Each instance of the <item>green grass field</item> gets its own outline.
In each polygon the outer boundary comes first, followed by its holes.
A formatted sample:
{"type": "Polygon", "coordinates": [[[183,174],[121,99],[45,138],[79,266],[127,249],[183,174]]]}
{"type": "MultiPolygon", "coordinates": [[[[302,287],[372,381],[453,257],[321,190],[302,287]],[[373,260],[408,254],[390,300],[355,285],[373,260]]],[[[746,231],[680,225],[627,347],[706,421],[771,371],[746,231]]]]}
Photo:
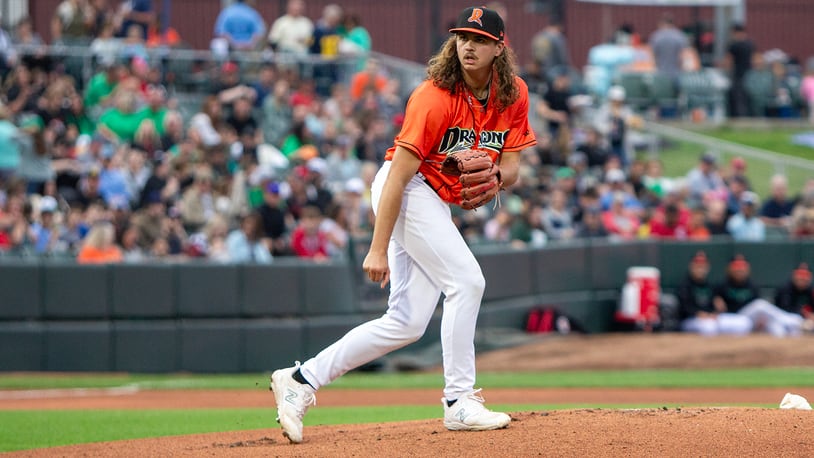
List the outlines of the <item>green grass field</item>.
{"type": "MultiPolygon", "coordinates": [[[[755,128],[751,129],[724,127],[719,129],[705,130],[700,133],[720,139],[770,151],[780,154],[814,160],[814,149],[791,144],[792,135],[811,129],[783,128],[755,128]]],[[[791,194],[797,194],[807,179],[814,177],[811,171],[783,166],[782,155],[776,163],[752,159],[748,160],[747,174],[755,191],[764,199],[768,194],[770,177],[775,173],[784,173],[789,180],[789,187],[791,194]]],[[[658,153],[664,165],[664,177],[681,177],[697,165],[700,155],[708,149],[702,145],[690,142],[667,142],[665,148],[658,153]]],[[[721,165],[727,165],[734,155],[726,153],[720,153],[721,165]]]]}
{"type": "MultiPolygon", "coordinates": [[[[141,410],[36,410],[32,411],[0,410],[0,452],[92,442],[224,431],[275,428],[273,408],[247,409],[141,410]]],[[[479,375],[478,385],[490,388],[526,388],[607,387],[621,388],[650,387],[669,388],[784,387],[814,387],[814,368],[770,368],[765,369],[596,371],[565,371],[538,373],[483,373],[479,375]]],[[[0,376],[0,389],[38,389],[111,388],[137,385],[141,389],[266,389],[266,374],[216,375],[142,375],[114,374],[92,375],[9,374],[0,376]]],[[[438,407],[426,406],[323,407],[311,410],[305,420],[305,425],[319,425],[400,421],[434,418],[438,416],[438,407]]],[[[443,383],[441,374],[412,373],[406,374],[373,374],[351,373],[338,380],[325,390],[429,388],[440,388],[443,383]]],[[[577,408],[626,408],[675,407],[668,404],[625,404],[494,404],[494,408],[509,411],[528,411],[577,408]]]]}

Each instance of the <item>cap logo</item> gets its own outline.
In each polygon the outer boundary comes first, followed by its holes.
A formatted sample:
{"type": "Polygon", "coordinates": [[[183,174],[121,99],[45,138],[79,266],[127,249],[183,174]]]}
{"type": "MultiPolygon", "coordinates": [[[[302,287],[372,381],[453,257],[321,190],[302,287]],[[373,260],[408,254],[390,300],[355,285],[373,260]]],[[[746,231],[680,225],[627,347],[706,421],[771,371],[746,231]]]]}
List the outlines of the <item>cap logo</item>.
{"type": "Polygon", "coordinates": [[[470,16],[467,20],[467,22],[473,23],[477,23],[480,27],[483,27],[482,20],[481,22],[481,18],[483,15],[483,10],[479,8],[474,8],[470,16]]]}

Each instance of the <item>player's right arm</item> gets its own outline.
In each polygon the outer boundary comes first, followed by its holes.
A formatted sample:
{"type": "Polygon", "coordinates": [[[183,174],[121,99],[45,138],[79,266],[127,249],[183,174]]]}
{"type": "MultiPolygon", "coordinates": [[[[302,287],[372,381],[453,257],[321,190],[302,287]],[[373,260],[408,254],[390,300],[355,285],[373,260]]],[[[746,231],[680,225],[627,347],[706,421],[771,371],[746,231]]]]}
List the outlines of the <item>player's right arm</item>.
{"type": "Polygon", "coordinates": [[[382,288],[388,283],[390,273],[387,258],[387,252],[390,238],[401,208],[404,191],[408,183],[416,174],[421,161],[414,153],[401,146],[397,146],[392,161],[388,176],[384,183],[376,214],[372,239],[370,249],[363,263],[363,269],[371,280],[380,283],[382,288]]]}

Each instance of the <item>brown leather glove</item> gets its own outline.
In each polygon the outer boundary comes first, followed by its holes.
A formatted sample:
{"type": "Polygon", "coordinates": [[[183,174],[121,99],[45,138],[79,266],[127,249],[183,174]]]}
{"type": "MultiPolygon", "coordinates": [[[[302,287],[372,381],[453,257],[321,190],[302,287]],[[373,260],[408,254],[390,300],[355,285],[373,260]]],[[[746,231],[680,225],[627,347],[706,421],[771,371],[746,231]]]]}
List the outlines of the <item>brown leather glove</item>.
{"type": "Polygon", "coordinates": [[[468,149],[452,153],[447,156],[442,165],[442,173],[459,177],[459,181],[462,185],[460,207],[467,210],[475,209],[489,202],[498,194],[502,187],[499,166],[493,162],[489,154],[483,151],[468,149]]]}

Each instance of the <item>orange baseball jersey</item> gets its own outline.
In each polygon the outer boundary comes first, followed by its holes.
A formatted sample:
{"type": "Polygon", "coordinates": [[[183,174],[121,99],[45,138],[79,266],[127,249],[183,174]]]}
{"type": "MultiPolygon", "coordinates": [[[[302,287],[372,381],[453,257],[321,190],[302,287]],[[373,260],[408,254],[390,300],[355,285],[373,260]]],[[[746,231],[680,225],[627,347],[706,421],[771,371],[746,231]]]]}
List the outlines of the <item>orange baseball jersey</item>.
{"type": "Polygon", "coordinates": [[[516,102],[501,112],[495,107],[496,89],[493,84],[485,109],[468,89],[458,90],[455,94],[435,86],[431,80],[425,81],[414,90],[407,104],[404,123],[391,148],[386,153],[385,160],[392,160],[395,148],[402,145],[423,161],[418,170],[444,201],[455,204],[460,203],[461,185],[456,177],[440,173],[441,164],[449,153],[465,149],[478,149],[487,151],[495,162],[499,163],[502,152],[516,152],[536,144],[536,138],[528,123],[529,108],[528,89],[524,81],[516,76],[516,84],[520,91],[520,95],[516,102]]]}

